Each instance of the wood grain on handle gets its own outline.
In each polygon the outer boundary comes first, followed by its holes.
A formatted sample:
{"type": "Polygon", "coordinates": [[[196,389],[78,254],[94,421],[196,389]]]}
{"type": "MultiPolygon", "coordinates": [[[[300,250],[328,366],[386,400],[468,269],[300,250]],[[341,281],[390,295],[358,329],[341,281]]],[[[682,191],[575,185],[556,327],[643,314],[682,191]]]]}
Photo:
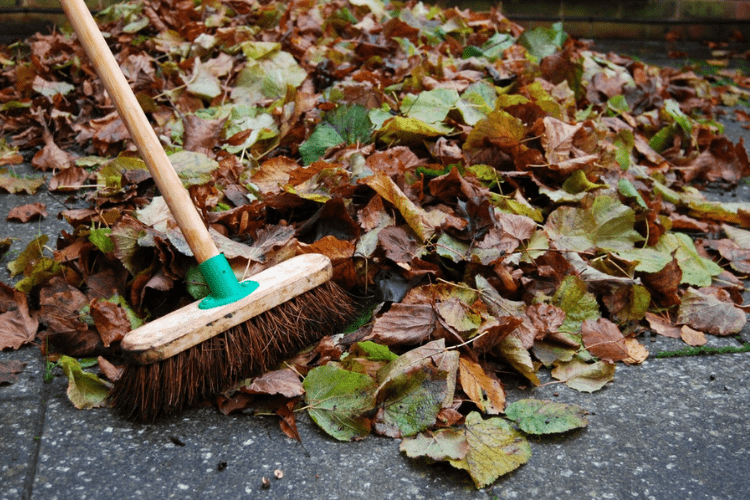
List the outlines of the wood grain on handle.
{"type": "Polygon", "coordinates": [[[189,195],[171,164],[158,139],[106,42],[83,0],[61,0],[62,7],[78,38],[108,92],[160,191],[198,261],[203,262],[219,253],[189,195]]]}

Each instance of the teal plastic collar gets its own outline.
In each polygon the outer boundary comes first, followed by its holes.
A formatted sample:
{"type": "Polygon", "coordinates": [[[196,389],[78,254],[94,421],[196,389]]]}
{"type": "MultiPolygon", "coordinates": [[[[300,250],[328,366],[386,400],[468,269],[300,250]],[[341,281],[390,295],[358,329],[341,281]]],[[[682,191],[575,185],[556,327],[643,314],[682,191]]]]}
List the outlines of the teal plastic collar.
{"type": "Polygon", "coordinates": [[[239,282],[235,276],[226,258],[222,253],[200,264],[199,268],[209,288],[210,294],[201,301],[199,305],[199,309],[208,309],[236,302],[250,294],[258,288],[259,284],[250,280],[239,282]]]}

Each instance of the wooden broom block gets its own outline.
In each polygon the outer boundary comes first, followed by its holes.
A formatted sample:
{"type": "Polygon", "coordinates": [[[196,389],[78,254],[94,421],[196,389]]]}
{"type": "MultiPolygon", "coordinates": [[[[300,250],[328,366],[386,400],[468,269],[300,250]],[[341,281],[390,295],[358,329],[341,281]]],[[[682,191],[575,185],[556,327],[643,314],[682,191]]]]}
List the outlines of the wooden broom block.
{"type": "Polygon", "coordinates": [[[122,349],[135,361],[141,364],[149,364],[166,359],[269,310],[330,280],[332,276],[332,266],[328,257],[318,254],[304,254],[290,259],[254,275],[251,279],[259,283],[259,287],[249,295],[235,302],[210,309],[200,309],[197,301],[142,326],[127,334],[121,344],[122,349]]]}

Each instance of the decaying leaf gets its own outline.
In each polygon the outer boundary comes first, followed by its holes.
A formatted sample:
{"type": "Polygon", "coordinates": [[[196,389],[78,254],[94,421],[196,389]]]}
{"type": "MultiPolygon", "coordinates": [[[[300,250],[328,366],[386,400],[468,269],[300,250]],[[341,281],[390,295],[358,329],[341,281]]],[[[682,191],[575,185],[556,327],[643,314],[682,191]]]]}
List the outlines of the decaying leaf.
{"type": "Polygon", "coordinates": [[[47,216],[46,206],[41,203],[33,203],[15,207],[9,211],[6,219],[10,221],[18,221],[23,223],[45,217],[47,216]]]}
{"type": "Polygon", "coordinates": [[[0,386],[14,384],[17,380],[18,376],[24,369],[27,363],[16,360],[2,360],[0,363],[0,386]]]}
{"type": "Polygon", "coordinates": [[[79,362],[72,358],[67,356],[62,356],[58,362],[62,369],[68,379],[68,385],[67,394],[69,399],[77,409],[88,409],[105,406],[107,397],[111,388],[111,385],[93,374],[84,372],[79,362]]]}
{"type": "Polygon", "coordinates": [[[551,373],[553,377],[561,381],[570,387],[581,392],[594,392],[599,390],[614,379],[615,368],[616,364],[600,361],[593,363],[588,363],[577,358],[567,362],[558,363],[551,373]]]}
{"type": "Polygon", "coordinates": [[[351,372],[328,365],[315,368],[309,372],[303,383],[305,391],[305,401],[308,406],[308,412],[313,420],[330,435],[338,440],[345,441],[363,438],[369,434],[372,421],[363,414],[375,408],[375,396],[376,382],[368,376],[351,372]]]}
{"type": "Polygon", "coordinates": [[[730,302],[722,301],[712,295],[706,295],[691,287],[687,291],[682,299],[677,316],[677,322],[689,326],[693,329],[712,334],[722,336],[734,334],[740,332],[746,323],[748,318],[745,313],[730,302]]]}
{"type": "Polygon", "coordinates": [[[484,421],[478,412],[472,412],[466,417],[465,432],[468,448],[464,459],[450,459],[451,465],[468,471],[478,488],[484,487],[495,481],[499,477],[514,470],[528,461],[531,455],[530,445],[523,435],[513,429],[507,421],[496,417],[484,421]]]}
{"type": "Polygon", "coordinates": [[[482,413],[493,415],[501,414],[505,407],[505,391],[500,381],[495,377],[488,374],[481,365],[465,356],[461,356],[459,363],[459,379],[463,390],[471,400],[475,403],[482,413]]]}
{"type": "Polygon", "coordinates": [[[575,429],[588,426],[588,420],[584,417],[589,413],[580,406],[543,400],[529,399],[524,399],[512,403],[506,410],[506,417],[516,422],[523,431],[532,434],[545,434],[565,432],[575,429]]]}

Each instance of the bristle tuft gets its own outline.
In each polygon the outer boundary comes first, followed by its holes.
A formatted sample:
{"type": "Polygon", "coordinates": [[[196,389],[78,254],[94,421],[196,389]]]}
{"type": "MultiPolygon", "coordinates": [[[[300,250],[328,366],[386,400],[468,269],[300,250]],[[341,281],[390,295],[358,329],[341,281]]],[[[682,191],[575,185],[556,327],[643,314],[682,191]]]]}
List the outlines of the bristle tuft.
{"type": "Polygon", "coordinates": [[[110,400],[119,414],[132,420],[150,421],[182,411],[234,386],[242,380],[269,370],[304,347],[315,342],[324,336],[340,332],[354,316],[355,306],[349,295],[334,283],[330,281],[250,320],[163,361],[149,365],[128,364],[110,394],[110,400]]]}

